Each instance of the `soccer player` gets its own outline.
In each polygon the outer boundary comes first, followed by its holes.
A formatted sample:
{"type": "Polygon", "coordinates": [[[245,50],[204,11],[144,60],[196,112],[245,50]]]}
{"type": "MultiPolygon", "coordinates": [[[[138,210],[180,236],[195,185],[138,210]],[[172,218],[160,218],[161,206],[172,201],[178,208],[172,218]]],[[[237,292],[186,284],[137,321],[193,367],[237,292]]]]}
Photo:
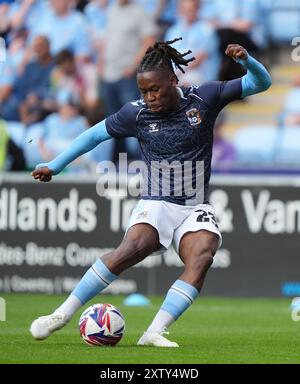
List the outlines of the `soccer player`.
{"type": "Polygon", "coordinates": [[[146,169],[145,186],[141,194],[141,199],[132,214],[124,239],[114,251],[97,260],[82,278],[65,302],[50,315],[37,318],[32,324],[30,330],[35,339],[45,339],[53,332],[63,327],[77,310],[116,279],[123,271],[139,262],[152,253],[158,251],[161,247],[168,248],[172,241],[185,266],[184,271],[170,288],[162,305],[148,329],[139,339],[138,344],[159,347],[178,347],[178,343],[168,340],[164,335],[168,327],[182,315],[198,296],[207,272],[213,261],[213,257],[221,243],[221,236],[212,209],[207,199],[211,167],[214,122],[220,111],[232,101],[267,90],[271,84],[271,78],[264,66],[251,57],[243,47],[235,44],[228,45],[226,54],[242,64],[248,71],[244,77],[225,82],[210,82],[186,88],[178,87],[174,67],[182,70],[194,58],[186,59],[188,52],[180,53],[171,46],[175,41],[157,42],[147,50],[138,68],[137,81],[143,100],[126,103],[120,111],[81,134],[69,147],[51,162],[38,165],[32,174],[35,179],[47,182],[77,157],[92,149],[102,142],[111,138],[137,137],[140,144],[146,169]],[[164,167],[161,177],[154,177],[163,159],[167,163],[180,165],[173,173],[169,180],[171,188],[168,192],[164,185],[164,167]],[[180,193],[182,186],[187,180],[187,187],[180,193]],[[185,163],[190,164],[192,169],[185,169],[185,163]],[[190,188],[196,184],[196,189],[190,188]]]}

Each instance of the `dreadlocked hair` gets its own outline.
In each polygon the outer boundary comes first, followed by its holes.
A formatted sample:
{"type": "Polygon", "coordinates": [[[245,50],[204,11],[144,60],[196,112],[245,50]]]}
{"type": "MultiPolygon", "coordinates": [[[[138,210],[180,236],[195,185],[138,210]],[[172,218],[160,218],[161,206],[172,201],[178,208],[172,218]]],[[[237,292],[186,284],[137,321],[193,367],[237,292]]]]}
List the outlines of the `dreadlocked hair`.
{"type": "Polygon", "coordinates": [[[182,73],[186,73],[182,67],[183,66],[187,66],[190,62],[195,60],[194,57],[187,59],[184,57],[192,53],[190,50],[184,53],[181,53],[171,46],[173,44],[178,41],[182,40],[182,38],[175,38],[174,40],[168,41],[157,41],[154,45],[149,47],[146,52],[140,64],[138,69],[138,73],[153,71],[164,69],[170,70],[175,76],[178,83],[178,79],[174,71],[174,66],[179,69],[182,73]]]}

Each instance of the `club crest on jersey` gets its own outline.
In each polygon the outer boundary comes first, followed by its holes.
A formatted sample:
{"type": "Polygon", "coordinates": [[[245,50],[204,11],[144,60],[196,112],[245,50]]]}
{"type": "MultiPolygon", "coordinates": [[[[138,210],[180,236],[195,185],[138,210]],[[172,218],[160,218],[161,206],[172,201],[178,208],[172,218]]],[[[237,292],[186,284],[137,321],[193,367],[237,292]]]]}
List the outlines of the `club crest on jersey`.
{"type": "Polygon", "coordinates": [[[201,124],[202,120],[200,114],[200,112],[195,108],[192,109],[186,112],[187,117],[189,122],[191,126],[196,126],[201,124]]]}
{"type": "Polygon", "coordinates": [[[141,211],[143,212],[139,212],[136,217],[137,220],[147,218],[148,215],[148,211],[141,211]]]}
{"type": "Polygon", "coordinates": [[[158,132],[159,130],[158,124],[156,123],[152,123],[150,124],[149,125],[150,129],[149,130],[150,133],[158,132]]]}

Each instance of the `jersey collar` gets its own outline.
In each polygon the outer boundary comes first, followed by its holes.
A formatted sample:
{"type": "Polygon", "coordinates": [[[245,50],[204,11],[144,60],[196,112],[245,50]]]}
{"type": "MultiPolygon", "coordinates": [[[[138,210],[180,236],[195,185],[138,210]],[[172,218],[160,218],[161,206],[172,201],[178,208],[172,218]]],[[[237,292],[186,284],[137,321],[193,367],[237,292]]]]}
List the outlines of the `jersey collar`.
{"type": "Polygon", "coordinates": [[[181,98],[182,99],[186,100],[186,97],[184,97],[184,94],[181,88],[180,87],[176,87],[179,94],[181,98]]]}

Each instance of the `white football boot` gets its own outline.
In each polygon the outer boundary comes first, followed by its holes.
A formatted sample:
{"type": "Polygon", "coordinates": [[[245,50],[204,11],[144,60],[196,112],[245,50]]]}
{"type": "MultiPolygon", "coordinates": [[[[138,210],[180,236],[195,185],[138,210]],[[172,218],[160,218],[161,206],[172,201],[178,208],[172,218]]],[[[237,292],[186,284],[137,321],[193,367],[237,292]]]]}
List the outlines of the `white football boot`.
{"type": "Polygon", "coordinates": [[[137,345],[144,346],[165,347],[179,347],[179,345],[175,342],[173,342],[164,337],[163,334],[169,334],[169,332],[163,331],[161,332],[154,332],[156,333],[145,332],[138,342],[137,345]]]}
{"type": "Polygon", "coordinates": [[[32,325],[31,323],[30,331],[33,337],[38,340],[43,340],[50,336],[53,332],[58,330],[60,329],[67,324],[67,320],[65,315],[61,314],[56,314],[54,313],[49,315],[40,317],[33,321],[32,325]]]}

